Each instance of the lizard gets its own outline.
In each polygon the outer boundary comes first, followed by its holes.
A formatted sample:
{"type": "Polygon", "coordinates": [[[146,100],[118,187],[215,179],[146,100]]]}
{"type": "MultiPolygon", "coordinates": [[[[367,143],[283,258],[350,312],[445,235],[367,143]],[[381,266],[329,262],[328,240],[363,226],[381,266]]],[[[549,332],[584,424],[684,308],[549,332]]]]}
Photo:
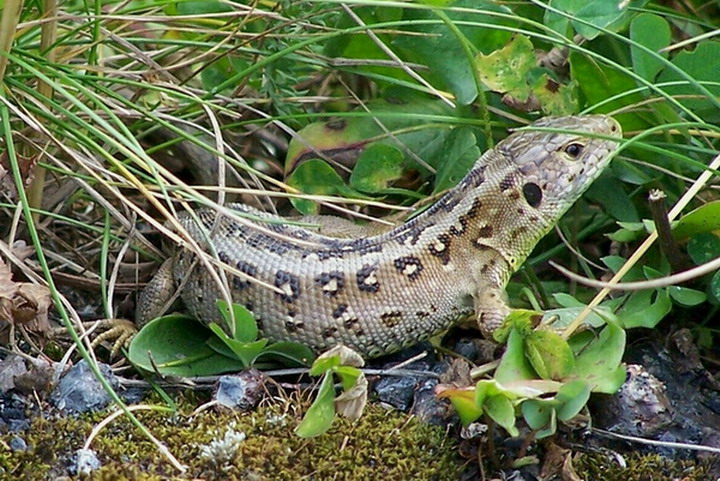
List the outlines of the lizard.
{"type": "MultiPolygon", "coordinates": [[[[263,335],[271,341],[294,341],[320,352],[342,343],[368,358],[391,353],[439,334],[459,320],[475,313],[481,333],[488,338],[510,311],[505,299],[504,287],[541,238],[549,231],[607,166],[623,134],[620,125],[611,117],[600,115],[541,118],[528,129],[516,131],[480,156],[467,175],[428,209],[408,221],[385,232],[363,237],[333,236],[283,222],[282,218],[239,203],[225,206],[251,216],[257,228],[205,207],[179,216],[177,221],[196,243],[228,268],[227,286],[234,302],[242,304],[253,314],[263,335]]],[[[181,248],[167,260],[138,297],[136,322],[139,327],[158,315],[177,286],[181,286],[180,297],[189,312],[203,323],[224,323],[215,301],[223,296],[216,280],[190,249],[181,248]]]]}

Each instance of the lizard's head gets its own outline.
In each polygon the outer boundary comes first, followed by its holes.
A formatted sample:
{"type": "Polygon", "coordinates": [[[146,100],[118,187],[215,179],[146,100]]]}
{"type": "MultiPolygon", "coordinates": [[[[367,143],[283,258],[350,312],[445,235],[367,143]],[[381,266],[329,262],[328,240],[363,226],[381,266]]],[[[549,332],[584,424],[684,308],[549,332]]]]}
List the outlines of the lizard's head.
{"type": "Polygon", "coordinates": [[[615,139],[622,136],[621,126],[612,118],[601,114],[587,116],[547,117],[532,124],[529,128],[515,133],[497,145],[497,150],[503,153],[517,169],[512,183],[518,188],[525,202],[548,222],[553,223],[576,201],[605,168],[618,144],[615,139]]]}

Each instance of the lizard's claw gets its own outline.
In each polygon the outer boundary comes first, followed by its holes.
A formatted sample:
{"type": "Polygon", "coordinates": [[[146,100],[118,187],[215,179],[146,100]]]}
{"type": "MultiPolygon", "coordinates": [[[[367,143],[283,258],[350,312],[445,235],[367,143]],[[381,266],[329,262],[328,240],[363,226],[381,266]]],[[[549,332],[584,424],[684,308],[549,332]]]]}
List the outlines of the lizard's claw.
{"type": "Polygon", "coordinates": [[[105,330],[92,340],[91,347],[95,348],[101,343],[107,341],[112,342],[112,346],[110,352],[111,359],[116,358],[123,347],[127,348],[133,337],[137,334],[138,330],[135,324],[131,321],[124,319],[106,319],[101,321],[97,329],[105,330]]]}

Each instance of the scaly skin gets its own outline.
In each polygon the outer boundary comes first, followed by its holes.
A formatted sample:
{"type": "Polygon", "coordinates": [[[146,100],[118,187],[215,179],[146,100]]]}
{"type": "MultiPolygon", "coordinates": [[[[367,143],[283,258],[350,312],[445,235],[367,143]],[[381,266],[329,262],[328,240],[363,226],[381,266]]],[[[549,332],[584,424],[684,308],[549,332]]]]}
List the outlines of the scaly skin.
{"type": "MultiPolygon", "coordinates": [[[[197,210],[200,226],[186,213],[177,219],[191,237],[226,266],[227,286],[234,300],[253,312],[265,337],[273,341],[296,341],[321,351],[342,343],[371,358],[419,342],[448,328],[457,320],[474,312],[485,336],[497,328],[510,310],[503,300],[505,284],[535,246],[605,168],[617,144],[615,140],[587,137],[581,133],[617,138],[621,136],[621,128],[612,118],[597,115],[543,119],[532,125],[566,132],[518,131],[481,156],[467,176],[427,211],[388,232],[363,238],[328,237],[300,227],[256,220],[259,229],[209,210],[197,210]],[[207,250],[206,237],[213,247],[207,250]]],[[[215,301],[223,296],[214,277],[190,250],[182,249],[164,265],[139,298],[137,317],[139,325],[156,316],[170,294],[189,275],[180,296],[188,310],[204,323],[222,322],[215,301]]],[[[278,218],[237,203],[228,208],[278,222],[278,218]]]]}

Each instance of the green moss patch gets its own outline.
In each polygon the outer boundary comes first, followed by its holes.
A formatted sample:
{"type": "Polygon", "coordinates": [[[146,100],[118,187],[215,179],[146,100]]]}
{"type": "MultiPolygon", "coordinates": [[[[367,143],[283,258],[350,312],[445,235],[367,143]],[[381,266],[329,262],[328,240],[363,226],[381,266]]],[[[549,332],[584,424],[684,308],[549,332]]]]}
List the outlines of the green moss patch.
{"type": "MultiPolygon", "coordinates": [[[[124,419],[118,419],[105,428],[91,445],[104,465],[88,479],[137,480],[176,479],[280,480],[311,479],[355,480],[374,479],[458,480],[463,466],[457,454],[457,445],[441,428],[430,426],[404,414],[372,406],[356,424],[340,418],[327,434],[313,439],[301,439],[292,432],[300,420],[292,408],[298,403],[262,406],[254,413],[219,412],[207,410],[193,416],[150,411],[138,413],[139,417],[182,463],[188,466],[188,471],[181,476],[159,452],[124,419]]],[[[0,478],[8,475],[17,481],[55,478],[66,474],[65,468],[72,454],[82,446],[91,430],[104,414],[77,418],[35,419],[30,430],[21,434],[30,446],[25,452],[2,451],[0,455],[0,478]]],[[[6,446],[12,434],[0,437],[6,446]]]]}

